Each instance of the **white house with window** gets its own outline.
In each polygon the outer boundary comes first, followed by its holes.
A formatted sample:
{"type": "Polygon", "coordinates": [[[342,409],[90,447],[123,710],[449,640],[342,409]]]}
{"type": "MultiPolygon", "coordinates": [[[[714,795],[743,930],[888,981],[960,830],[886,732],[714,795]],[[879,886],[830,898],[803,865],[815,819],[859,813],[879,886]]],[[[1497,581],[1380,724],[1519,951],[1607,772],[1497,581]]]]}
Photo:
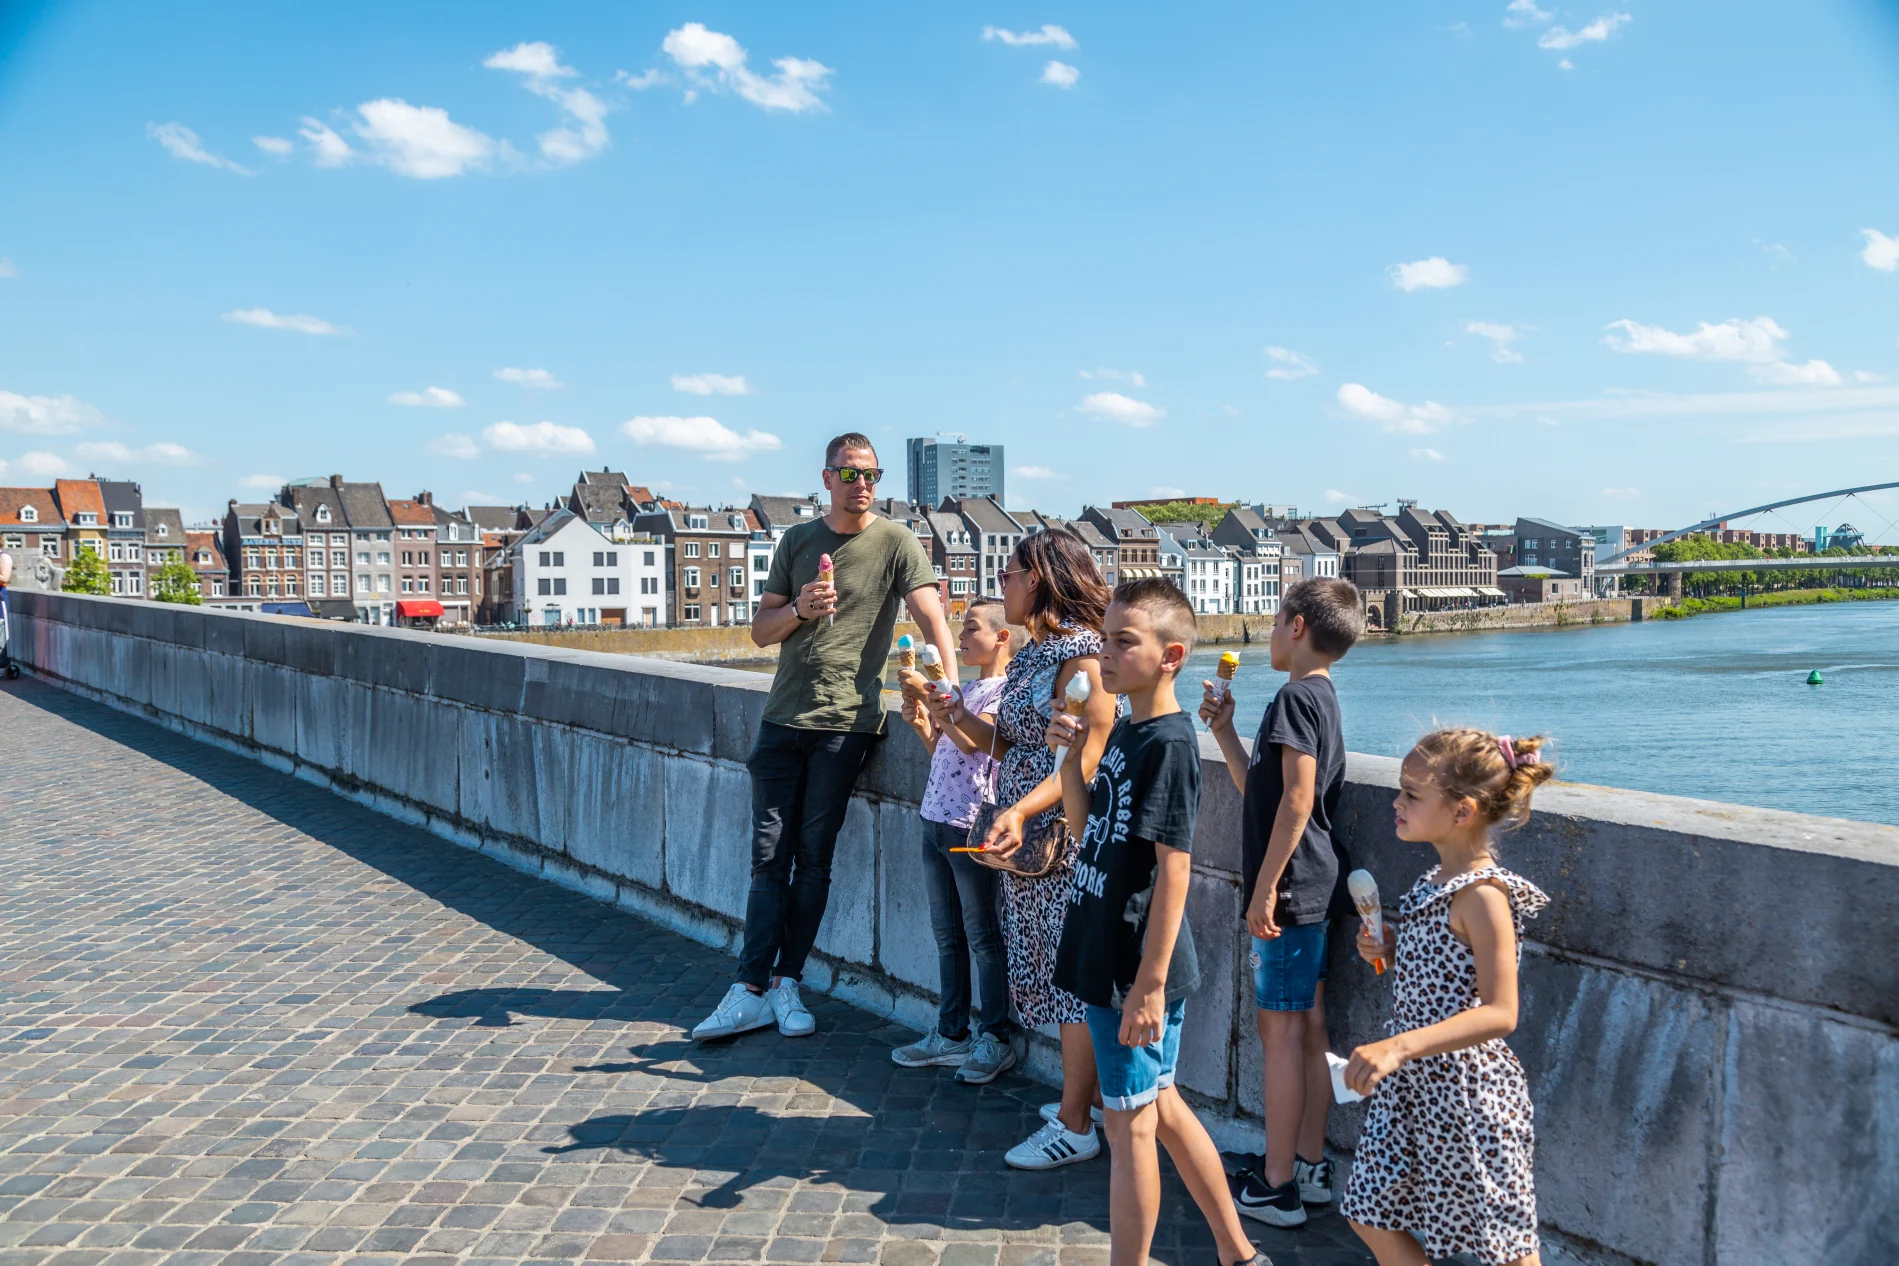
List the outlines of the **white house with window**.
{"type": "Polygon", "coordinates": [[[514,622],[534,626],[595,625],[663,625],[667,622],[664,543],[648,534],[635,532],[624,521],[602,531],[568,510],[560,510],[541,522],[511,547],[513,589],[510,614],[514,622]]]}
{"type": "Polygon", "coordinates": [[[1227,614],[1234,611],[1233,566],[1223,547],[1203,538],[1177,538],[1184,565],[1184,591],[1196,613],[1227,614]]]}

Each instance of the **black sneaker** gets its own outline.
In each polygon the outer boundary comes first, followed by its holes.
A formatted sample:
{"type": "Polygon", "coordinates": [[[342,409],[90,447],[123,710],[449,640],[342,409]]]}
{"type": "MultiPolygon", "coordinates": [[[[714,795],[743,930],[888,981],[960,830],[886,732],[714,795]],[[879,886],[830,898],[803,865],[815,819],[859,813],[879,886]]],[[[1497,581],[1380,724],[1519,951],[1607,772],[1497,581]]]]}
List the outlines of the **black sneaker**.
{"type": "Polygon", "coordinates": [[[1312,1163],[1296,1157],[1294,1179],[1298,1186],[1302,1201],[1309,1205],[1327,1205],[1333,1202],[1332,1179],[1332,1164],[1328,1157],[1312,1163]]]}
{"type": "Polygon", "coordinates": [[[1247,1168],[1234,1175],[1229,1183],[1237,1210],[1243,1216],[1280,1228],[1300,1227],[1306,1223],[1307,1216],[1296,1179],[1277,1187],[1270,1187],[1259,1170],[1247,1168]]]}
{"type": "MultiPolygon", "coordinates": [[[[1273,1266],[1272,1260],[1262,1251],[1256,1251],[1254,1255],[1249,1262],[1236,1263],[1236,1266],[1273,1266]]],[[[1216,1254],[1216,1266],[1224,1266],[1219,1260],[1216,1254]]]]}

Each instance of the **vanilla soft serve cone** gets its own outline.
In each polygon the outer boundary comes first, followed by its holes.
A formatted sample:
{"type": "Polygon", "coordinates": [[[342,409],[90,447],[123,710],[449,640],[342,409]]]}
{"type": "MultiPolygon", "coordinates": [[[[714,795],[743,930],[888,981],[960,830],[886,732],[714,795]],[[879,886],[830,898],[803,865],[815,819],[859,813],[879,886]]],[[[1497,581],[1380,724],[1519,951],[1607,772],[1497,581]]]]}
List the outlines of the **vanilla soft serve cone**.
{"type": "MultiPolygon", "coordinates": [[[[1373,941],[1382,945],[1384,936],[1382,910],[1382,902],[1375,879],[1365,869],[1356,869],[1347,875],[1347,887],[1356,908],[1365,922],[1368,934],[1373,941]]],[[[1374,973],[1383,974],[1387,965],[1382,955],[1373,959],[1374,973]]]]}
{"type": "MultiPolygon", "coordinates": [[[[1063,708],[1067,715],[1077,717],[1081,715],[1092,692],[1091,684],[1086,674],[1078,670],[1070,681],[1065,691],[1063,708]]],[[[1066,747],[1055,748],[1054,772],[1058,774],[1071,748],[1066,747]]]]}

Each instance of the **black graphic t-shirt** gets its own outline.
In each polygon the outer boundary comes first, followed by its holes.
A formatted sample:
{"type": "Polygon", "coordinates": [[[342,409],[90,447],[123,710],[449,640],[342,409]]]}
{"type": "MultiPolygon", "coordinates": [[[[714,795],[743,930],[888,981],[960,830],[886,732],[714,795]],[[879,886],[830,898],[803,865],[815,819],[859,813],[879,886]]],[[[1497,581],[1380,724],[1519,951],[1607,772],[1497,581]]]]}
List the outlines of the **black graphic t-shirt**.
{"type": "Polygon", "coordinates": [[[1283,748],[1314,757],[1316,765],[1314,804],[1303,834],[1280,877],[1274,919],[1280,926],[1306,925],[1344,916],[1352,910],[1341,879],[1351,869],[1346,854],[1334,838],[1333,829],[1344,785],[1345,761],[1341,716],[1336,692],[1329,677],[1315,674],[1283,685],[1268,708],[1255,741],[1246,780],[1242,821],[1243,901],[1250,904],[1284,793],[1283,748]]]}
{"type": "MultiPolygon", "coordinates": [[[[1110,736],[1093,785],[1090,817],[1081,842],[1053,982],[1088,1004],[1119,1008],[1140,967],[1156,870],[1156,844],[1191,852],[1200,794],[1200,757],[1193,722],[1181,711],[1139,722],[1121,718],[1110,736]]],[[[1199,970],[1191,930],[1183,914],[1168,971],[1165,994],[1171,1004],[1199,987],[1199,970]]]]}

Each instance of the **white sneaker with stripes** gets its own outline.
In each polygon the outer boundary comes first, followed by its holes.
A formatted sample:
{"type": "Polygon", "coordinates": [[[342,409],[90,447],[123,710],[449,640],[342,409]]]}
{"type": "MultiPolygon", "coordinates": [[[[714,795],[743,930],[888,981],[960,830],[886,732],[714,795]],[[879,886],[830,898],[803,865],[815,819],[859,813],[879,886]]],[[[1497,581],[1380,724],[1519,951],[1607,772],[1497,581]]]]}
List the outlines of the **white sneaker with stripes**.
{"type": "Polygon", "coordinates": [[[1046,1123],[1032,1136],[1006,1153],[1004,1159],[1011,1167],[1027,1170],[1046,1170],[1091,1159],[1100,1153],[1101,1147],[1098,1131],[1091,1127],[1086,1135],[1073,1134],[1058,1119],[1046,1123]]]}

